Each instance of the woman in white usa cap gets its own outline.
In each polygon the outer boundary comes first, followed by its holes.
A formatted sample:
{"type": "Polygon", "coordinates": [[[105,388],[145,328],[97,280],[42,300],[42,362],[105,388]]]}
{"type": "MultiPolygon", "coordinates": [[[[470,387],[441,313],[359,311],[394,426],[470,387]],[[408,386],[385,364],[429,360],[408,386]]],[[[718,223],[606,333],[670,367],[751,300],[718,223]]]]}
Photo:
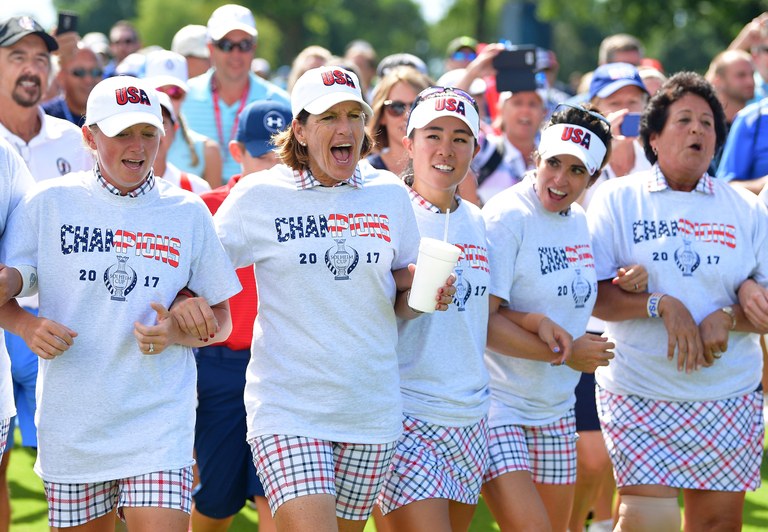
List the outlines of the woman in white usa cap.
{"type": "Polygon", "coordinates": [[[214,337],[226,337],[231,329],[227,299],[239,290],[239,281],[217,237],[206,207],[197,197],[154,177],[152,167],[164,129],[157,92],[134,77],[120,76],[101,81],[88,97],[83,140],[95,152],[96,163],[92,171],[77,172],[46,182],[29,193],[15,211],[1,252],[14,273],[11,293],[39,290],[40,318],[27,313],[12,302],[1,309],[16,331],[40,358],[37,423],[39,448],[35,470],[43,479],[49,507],[50,527],[93,531],[114,530],[115,512],[131,530],[187,531],[191,501],[196,372],[191,347],[203,345],[214,337]]]}

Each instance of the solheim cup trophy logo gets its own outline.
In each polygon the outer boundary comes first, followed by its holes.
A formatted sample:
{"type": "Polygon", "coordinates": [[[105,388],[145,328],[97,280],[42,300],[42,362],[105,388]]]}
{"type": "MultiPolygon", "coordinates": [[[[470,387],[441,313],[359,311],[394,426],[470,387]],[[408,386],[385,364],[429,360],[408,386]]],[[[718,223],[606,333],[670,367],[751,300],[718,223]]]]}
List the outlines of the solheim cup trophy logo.
{"type": "Polygon", "coordinates": [[[699,254],[692,249],[692,244],[690,240],[683,238],[683,247],[676,250],[674,256],[677,266],[683,273],[683,277],[691,276],[694,271],[698,268],[701,260],[699,254]]]}
{"type": "Polygon", "coordinates": [[[345,247],[346,239],[334,239],[337,245],[334,252],[332,254],[333,247],[329,248],[325,254],[325,261],[327,268],[335,275],[334,280],[349,280],[349,275],[357,266],[359,259],[359,254],[355,249],[350,247],[350,252],[345,247]]]}
{"type": "Polygon", "coordinates": [[[466,310],[466,304],[472,292],[472,287],[470,282],[463,277],[463,268],[456,268],[454,271],[457,277],[455,284],[456,290],[454,297],[454,301],[458,307],[458,311],[461,312],[466,310]]]}
{"type": "Polygon", "coordinates": [[[125,301],[128,294],[132,291],[136,284],[137,280],[137,273],[125,263],[130,259],[127,255],[117,255],[117,259],[118,263],[111,266],[104,272],[104,284],[112,295],[110,300],[119,301],[125,301]]]}
{"type": "Polygon", "coordinates": [[[590,283],[583,278],[581,271],[581,264],[575,269],[575,278],[571,284],[572,296],[575,303],[575,308],[583,308],[586,302],[590,297],[592,289],[590,283]]]}

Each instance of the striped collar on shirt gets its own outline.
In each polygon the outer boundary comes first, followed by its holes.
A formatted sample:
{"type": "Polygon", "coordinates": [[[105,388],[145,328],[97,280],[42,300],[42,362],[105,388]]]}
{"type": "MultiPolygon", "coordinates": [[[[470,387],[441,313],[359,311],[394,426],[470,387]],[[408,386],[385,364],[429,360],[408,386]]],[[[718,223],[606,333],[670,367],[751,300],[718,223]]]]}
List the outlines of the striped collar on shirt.
{"type": "Polygon", "coordinates": [[[118,188],[108,182],[103,176],[100,171],[98,164],[96,164],[94,168],[94,172],[100,185],[110,193],[117,196],[123,196],[135,198],[146,194],[154,188],[155,182],[153,171],[151,169],[147,178],[139,187],[125,194],[121,192],[118,188]]]}
{"type": "MultiPolygon", "coordinates": [[[[315,187],[325,186],[314,177],[309,169],[303,170],[294,170],[293,173],[298,191],[315,187]]],[[[348,179],[340,182],[333,186],[348,185],[357,189],[362,188],[362,176],[358,164],[352,176],[348,179]]]]}
{"type": "MultiPolygon", "coordinates": [[[[432,212],[440,215],[443,211],[432,203],[430,202],[409,186],[408,187],[409,195],[412,201],[418,205],[432,212]]],[[[461,201],[460,196],[455,196],[458,205],[461,201]]]]}
{"type": "MultiPolygon", "coordinates": [[[[658,164],[654,164],[654,165],[646,183],[649,192],[656,192],[665,190],[670,188],[658,164]]],[[[714,186],[713,179],[706,171],[698,181],[694,191],[709,195],[714,195],[714,186]]]]}

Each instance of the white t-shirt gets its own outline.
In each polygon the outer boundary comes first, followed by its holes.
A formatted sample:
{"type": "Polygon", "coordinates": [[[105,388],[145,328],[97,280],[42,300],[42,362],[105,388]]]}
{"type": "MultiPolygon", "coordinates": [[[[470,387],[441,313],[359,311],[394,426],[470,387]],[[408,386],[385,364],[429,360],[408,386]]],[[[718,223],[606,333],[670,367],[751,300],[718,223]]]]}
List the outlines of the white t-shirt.
{"type": "Polygon", "coordinates": [[[285,164],[253,175],[237,184],[214,216],[217,231],[236,268],[253,264],[258,284],[258,308],[245,392],[249,438],[267,434],[301,435],[331,441],[378,444],[397,440],[402,430],[402,403],[400,395],[396,349],[397,329],[393,305],[396,293],[392,271],[414,263],[418,252],[419,233],[405,186],[393,174],[362,164],[358,165],[364,181],[361,189],[347,185],[298,189],[293,173],[285,164]]]}
{"type": "MultiPolygon", "coordinates": [[[[10,237],[5,231],[8,218],[27,191],[34,185],[34,181],[22,159],[6,141],[0,138],[0,234],[4,240],[10,237]]],[[[16,414],[15,408],[9,358],[6,348],[3,333],[0,329],[0,420],[8,419],[16,414]]],[[[0,256],[0,260],[5,264],[4,258],[0,256]]]]}
{"type": "Polygon", "coordinates": [[[188,287],[214,305],[232,296],[240,289],[236,274],[216,235],[209,212],[201,199],[159,179],[147,194],[135,198],[115,196],[99,185],[93,171],[76,173],[40,184],[22,201],[12,215],[3,249],[9,265],[36,266],[39,280],[40,315],[65,325],[78,333],[71,348],[53,360],[39,360],[36,419],[39,447],[35,471],[46,481],[69,483],[98,482],[191,465],[196,399],[196,367],[191,348],[175,344],[154,357],[142,353],[133,334],[134,323],[156,324],[156,314],[149,304],[156,301],[168,308],[181,288],[188,287]]]}
{"type": "MultiPolygon", "coordinates": [[[[455,269],[457,294],[448,310],[424,315],[412,320],[398,320],[398,355],[400,363],[400,374],[405,413],[427,422],[445,426],[467,426],[477,422],[487,414],[489,402],[488,373],[483,362],[483,354],[486,342],[488,314],[488,291],[490,276],[484,223],[479,208],[467,201],[461,201],[455,213],[450,213],[448,241],[462,248],[463,252],[455,269]]],[[[429,210],[414,199],[413,206],[421,236],[442,239],[446,215],[429,210]]]]}
{"type": "MultiPolygon", "coordinates": [[[[186,176],[189,181],[193,193],[198,195],[211,190],[210,184],[202,178],[196,175],[187,172],[186,176]]],[[[172,163],[166,162],[166,170],[163,176],[158,176],[167,181],[181,188],[181,176],[182,172],[175,166],[172,163]]]]}
{"type": "MultiPolygon", "coordinates": [[[[711,194],[700,191],[684,192],[659,187],[655,165],[652,170],[606,182],[594,196],[588,214],[592,234],[598,280],[613,278],[617,267],[628,264],[642,264],[649,272],[648,291],[669,294],[683,302],[697,323],[718,309],[738,302],[737,291],[742,282],[750,276],[764,286],[768,281],[768,215],[755,196],[735,189],[719,179],[703,179],[701,183],[711,185],[711,194]]],[[[632,394],[657,400],[690,401],[715,400],[738,396],[755,391],[760,381],[762,358],[757,335],[740,332],[729,333],[728,351],[711,367],[690,373],[677,371],[677,355],[673,361],[667,360],[667,333],[662,320],[646,318],[607,323],[606,335],[616,341],[615,357],[609,366],[597,369],[596,380],[602,386],[615,394],[632,394]]]]}
{"type": "Polygon", "coordinates": [[[34,179],[39,182],[44,180],[62,176],[68,173],[89,170],[94,166],[94,159],[91,153],[86,147],[83,141],[81,129],[68,121],[45,114],[43,110],[39,107],[39,114],[42,125],[39,133],[27,143],[9,130],[0,122],[0,137],[4,138],[12,145],[25,161],[34,179]]]}
{"type": "MultiPolygon", "coordinates": [[[[534,188],[536,174],[529,174],[522,182],[495,196],[482,210],[486,223],[491,269],[491,293],[507,303],[512,310],[542,313],[564,328],[575,338],[582,336],[596,299],[597,285],[589,234],[583,209],[575,202],[565,214],[550,212],[543,208],[534,188]]],[[[574,390],[581,374],[566,366],[552,366],[546,362],[508,356],[486,349],[485,358],[490,374],[492,400],[489,417],[490,427],[510,424],[543,425],[562,418],[575,403],[574,390]]]]}

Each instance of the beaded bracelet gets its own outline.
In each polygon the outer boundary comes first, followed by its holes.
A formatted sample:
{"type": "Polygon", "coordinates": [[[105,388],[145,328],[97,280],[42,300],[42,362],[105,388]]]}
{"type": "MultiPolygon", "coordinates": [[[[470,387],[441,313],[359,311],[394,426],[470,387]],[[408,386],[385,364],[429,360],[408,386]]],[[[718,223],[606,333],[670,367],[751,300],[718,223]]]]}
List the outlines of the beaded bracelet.
{"type": "Polygon", "coordinates": [[[661,317],[659,310],[659,306],[661,301],[665,294],[659,293],[653,293],[648,297],[647,304],[647,313],[650,318],[657,318],[661,317]]]}

